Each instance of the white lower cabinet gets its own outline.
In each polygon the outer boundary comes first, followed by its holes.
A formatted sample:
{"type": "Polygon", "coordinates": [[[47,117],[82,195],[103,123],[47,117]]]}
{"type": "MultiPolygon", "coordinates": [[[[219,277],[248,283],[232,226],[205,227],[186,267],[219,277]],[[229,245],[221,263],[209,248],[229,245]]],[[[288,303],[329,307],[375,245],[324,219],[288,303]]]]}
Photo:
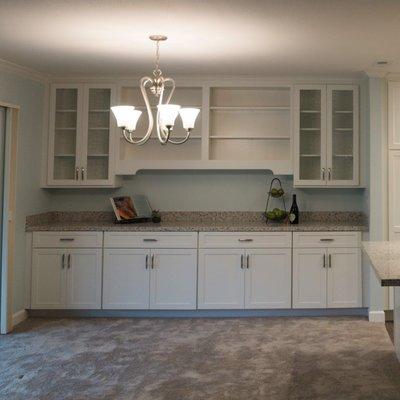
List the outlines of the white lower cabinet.
{"type": "Polygon", "coordinates": [[[362,307],[361,273],[361,260],[359,248],[306,248],[306,249],[293,249],[293,308],[341,308],[362,307]]]}
{"type": "Polygon", "coordinates": [[[258,249],[247,252],[246,260],[245,281],[245,308],[251,309],[260,308],[291,308],[291,249],[258,249]]]}
{"type": "Polygon", "coordinates": [[[197,249],[104,249],[103,303],[103,309],[196,309],[197,249]]]}
{"type": "Polygon", "coordinates": [[[103,283],[103,309],[145,309],[149,307],[149,291],[150,285],[149,262],[149,252],[145,249],[104,249],[104,256],[103,283]]]}
{"type": "Polygon", "coordinates": [[[59,249],[35,249],[32,255],[32,272],[31,307],[36,309],[40,308],[45,309],[61,309],[65,307],[66,287],[65,252],[59,249]]]}
{"type": "Polygon", "coordinates": [[[231,309],[280,308],[291,308],[291,249],[203,249],[199,251],[198,282],[198,309],[231,309]]]}
{"type": "Polygon", "coordinates": [[[244,252],[240,249],[200,249],[199,253],[198,278],[198,309],[239,309],[244,307],[244,275],[243,262],[244,252]]]}
{"type": "Polygon", "coordinates": [[[102,255],[101,249],[34,249],[33,254],[32,285],[32,308],[39,309],[101,309],[101,303],[102,255]]]}

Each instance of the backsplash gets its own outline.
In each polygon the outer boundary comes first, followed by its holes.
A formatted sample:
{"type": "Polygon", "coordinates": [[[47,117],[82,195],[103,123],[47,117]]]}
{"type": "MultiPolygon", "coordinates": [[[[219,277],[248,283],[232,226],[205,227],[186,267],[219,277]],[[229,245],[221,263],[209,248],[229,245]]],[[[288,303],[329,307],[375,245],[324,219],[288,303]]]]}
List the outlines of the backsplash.
{"type": "MultiPolygon", "coordinates": [[[[147,195],[153,208],[169,211],[258,211],[265,209],[266,195],[269,184],[274,175],[263,172],[195,171],[177,171],[161,172],[157,171],[141,173],[123,180],[122,187],[116,190],[94,189],[53,189],[48,191],[50,200],[50,210],[77,211],[83,210],[104,211],[111,211],[110,197],[125,194],[130,195],[134,193],[147,195]]],[[[286,200],[288,209],[291,206],[291,193],[296,193],[300,211],[365,211],[365,200],[366,192],[362,189],[294,189],[292,176],[279,176],[287,195],[286,200]]]]}

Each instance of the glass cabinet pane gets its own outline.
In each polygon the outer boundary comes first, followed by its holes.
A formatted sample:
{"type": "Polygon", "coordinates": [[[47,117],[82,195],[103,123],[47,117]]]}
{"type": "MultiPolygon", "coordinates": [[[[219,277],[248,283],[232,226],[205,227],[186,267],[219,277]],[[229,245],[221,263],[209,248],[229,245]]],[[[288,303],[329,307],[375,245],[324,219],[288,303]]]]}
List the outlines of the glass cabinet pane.
{"type": "Polygon", "coordinates": [[[108,179],[109,153],[110,118],[110,109],[111,89],[103,88],[89,88],[88,121],[87,157],[87,174],[86,178],[89,180],[104,180],[108,179]]]}
{"type": "Polygon", "coordinates": [[[74,88],[56,88],[54,139],[54,159],[53,178],[57,180],[73,180],[75,177],[76,153],[77,128],[78,100],[78,89],[74,88]]]}
{"type": "Polygon", "coordinates": [[[354,95],[353,90],[338,90],[334,89],[332,92],[332,170],[332,180],[352,180],[353,176],[354,148],[353,149],[354,137],[353,115],[354,111],[354,95]]]}
{"type": "Polygon", "coordinates": [[[300,164],[299,168],[301,180],[321,180],[321,156],[322,158],[321,149],[321,91],[317,89],[302,89],[300,92],[300,125],[299,123],[300,164]]]}

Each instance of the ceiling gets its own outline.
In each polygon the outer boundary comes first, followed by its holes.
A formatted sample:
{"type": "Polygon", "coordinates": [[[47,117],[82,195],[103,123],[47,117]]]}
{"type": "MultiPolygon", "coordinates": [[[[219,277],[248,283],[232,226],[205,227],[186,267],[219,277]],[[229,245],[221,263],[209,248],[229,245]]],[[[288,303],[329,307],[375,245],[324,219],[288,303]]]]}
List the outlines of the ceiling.
{"type": "Polygon", "coordinates": [[[0,0],[0,58],[53,76],[129,76],[152,72],[154,61],[154,44],[147,39],[150,34],[166,34],[170,38],[161,45],[161,69],[172,75],[270,75],[274,76],[307,75],[354,75],[375,69],[374,63],[378,60],[389,60],[390,66],[380,68],[391,72],[400,71],[400,0],[141,0],[0,0]]]}

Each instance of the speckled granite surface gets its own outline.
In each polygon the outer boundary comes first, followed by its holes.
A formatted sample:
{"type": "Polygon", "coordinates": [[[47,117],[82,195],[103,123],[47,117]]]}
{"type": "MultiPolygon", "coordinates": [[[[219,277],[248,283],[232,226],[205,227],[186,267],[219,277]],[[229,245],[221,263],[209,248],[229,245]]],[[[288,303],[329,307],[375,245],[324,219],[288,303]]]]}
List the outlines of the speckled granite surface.
{"type": "Polygon", "coordinates": [[[382,286],[400,286],[400,242],[378,241],[380,242],[362,242],[362,248],[367,255],[378,277],[381,281],[382,286]]]}
{"type": "Polygon", "coordinates": [[[243,231],[252,232],[275,231],[368,231],[368,224],[365,215],[360,212],[305,212],[300,215],[300,225],[295,225],[276,223],[266,223],[261,212],[162,212],[162,222],[158,224],[151,223],[129,224],[114,224],[114,214],[110,212],[50,212],[27,217],[26,231],[162,231],[166,232],[181,231],[203,231],[238,232],[243,231]]]}

